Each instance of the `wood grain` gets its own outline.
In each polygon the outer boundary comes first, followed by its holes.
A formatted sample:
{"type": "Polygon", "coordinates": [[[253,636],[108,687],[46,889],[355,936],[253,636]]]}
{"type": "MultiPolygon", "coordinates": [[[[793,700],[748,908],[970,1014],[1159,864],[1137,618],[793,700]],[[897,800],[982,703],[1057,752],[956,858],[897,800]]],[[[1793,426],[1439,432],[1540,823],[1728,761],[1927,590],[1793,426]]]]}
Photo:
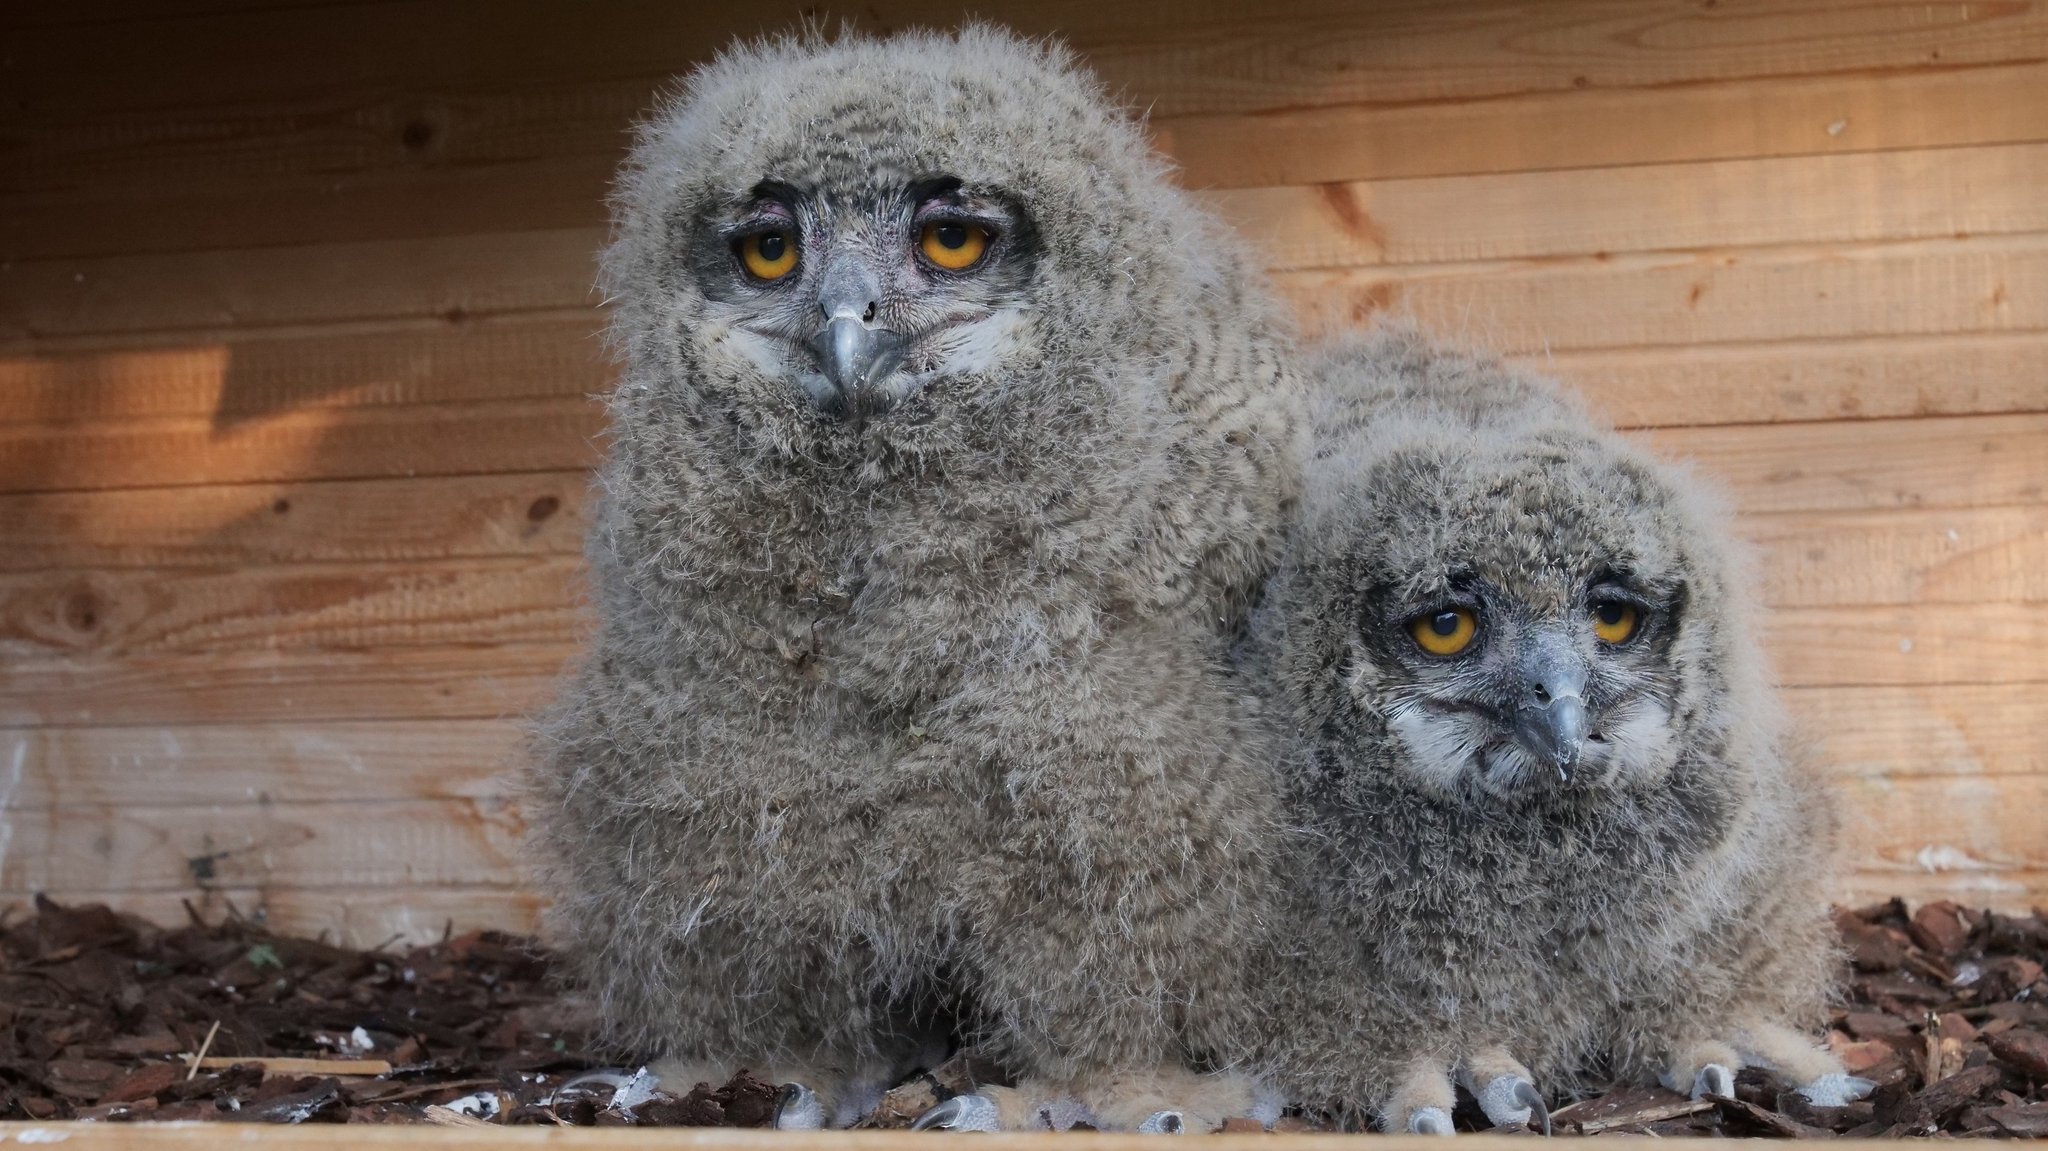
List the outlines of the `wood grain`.
{"type": "MultiPolygon", "coordinates": [[[[525,720],[506,718],[244,723],[0,729],[0,764],[21,764],[7,802],[10,810],[115,806],[135,802],[135,796],[172,797],[189,805],[303,804],[388,799],[486,799],[505,794],[523,756],[525,720]]],[[[1889,688],[1802,687],[1786,692],[1786,708],[1805,737],[1815,741],[1814,761],[1831,774],[1847,777],[2048,775],[2048,745],[2038,735],[2048,716],[2048,700],[2039,684],[1999,684],[1889,688]]]]}
{"type": "Polygon", "coordinates": [[[1806,607],[1861,604],[2048,602],[2048,506],[2037,504],[2018,507],[1955,509],[1902,509],[1868,512],[1758,514],[1741,519],[1737,530],[1755,544],[1760,554],[1764,599],[1773,605],[1806,607]]]}
{"type": "MultiPolygon", "coordinates": [[[[500,799],[472,799],[181,807],[105,806],[8,812],[12,849],[0,866],[0,892],[95,890],[167,893],[220,887],[323,887],[340,889],[416,886],[515,887],[528,879],[518,857],[522,831],[517,809],[500,799]]],[[[1957,872],[1996,882],[2006,874],[2048,871],[2048,835],[2041,834],[2048,803],[2048,774],[1988,777],[1851,777],[1839,787],[1847,839],[1857,845],[1858,870],[1884,873],[1957,872]]]]}
{"type": "Polygon", "coordinates": [[[209,886],[246,887],[288,886],[342,888],[421,886],[518,886],[528,879],[517,861],[523,830],[516,808],[500,798],[472,800],[406,801],[182,807],[109,806],[6,812],[12,849],[0,865],[0,892],[23,894],[40,890],[196,891],[209,886]]]}
{"type": "Polygon", "coordinates": [[[578,650],[568,642],[427,647],[407,646],[368,651],[263,648],[96,660],[70,658],[0,660],[0,726],[125,724],[313,723],[329,720],[405,718],[481,718],[522,715],[541,705],[578,650]]]}
{"type": "Polygon", "coordinates": [[[2038,735],[2048,720],[2048,689],[2038,683],[1907,687],[1809,687],[1784,691],[1784,706],[1803,737],[1815,740],[1815,761],[1832,776],[1859,777],[2048,775],[2048,743],[2038,735]]]}
{"type": "Polygon", "coordinates": [[[324,803],[382,799],[488,799],[505,795],[523,754],[524,720],[472,720],[292,722],[203,726],[63,727],[0,729],[0,764],[21,764],[8,792],[7,809],[23,812],[136,804],[139,797],[174,797],[183,804],[324,803]]]}
{"type": "Polygon", "coordinates": [[[582,564],[576,557],[544,556],[391,565],[305,564],[256,569],[238,568],[67,571],[0,576],[0,656],[18,659],[100,659],[179,652],[191,654],[305,648],[369,650],[395,646],[569,641],[579,636],[582,564]]]}
{"type": "Polygon", "coordinates": [[[593,310],[564,318],[497,323],[386,325],[370,331],[320,329],[307,335],[85,351],[64,355],[0,356],[0,425],[184,417],[206,417],[221,433],[258,418],[307,409],[530,398],[574,398],[606,391],[612,375],[597,332],[603,316],[593,310]]]}
{"type": "Polygon", "coordinates": [[[313,481],[0,495],[0,523],[8,523],[9,547],[0,550],[0,571],[430,560],[492,556],[573,555],[582,549],[590,477],[578,471],[343,481],[313,481]]]}
{"type": "Polygon", "coordinates": [[[1812,157],[1758,159],[1253,188],[1201,197],[1244,236],[1268,268],[1287,270],[1488,261],[1625,252],[1854,243],[2048,231],[2048,199],[2035,191],[2048,183],[2048,143],[1994,147],[1930,149],[1812,157]]]}

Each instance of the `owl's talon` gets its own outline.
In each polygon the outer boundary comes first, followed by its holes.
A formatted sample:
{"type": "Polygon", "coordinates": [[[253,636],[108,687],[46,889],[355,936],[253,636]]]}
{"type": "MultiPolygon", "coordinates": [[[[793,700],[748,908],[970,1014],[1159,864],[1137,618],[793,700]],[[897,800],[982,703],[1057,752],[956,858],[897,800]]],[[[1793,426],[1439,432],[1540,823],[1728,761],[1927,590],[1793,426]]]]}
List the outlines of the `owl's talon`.
{"type": "Polygon", "coordinates": [[[1545,1135],[1551,1134],[1548,1110],[1541,1094],[1530,1080],[1518,1074],[1502,1074],[1491,1080],[1475,1093],[1481,1109],[1495,1126],[1504,1128],[1519,1127],[1540,1128],[1545,1135]]]}
{"type": "Polygon", "coordinates": [[[782,1085],[778,1092],[772,1126],[776,1130],[820,1130],[826,1126],[824,1106],[813,1090],[800,1083],[790,1082],[782,1085]]]}
{"type": "Polygon", "coordinates": [[[993,1132],[1001,1129],[999,1109],[994,1102],[979,1094],[964,1094],[941,1102],[917,1117],[910,1128],[914,1131],[937,1130],[965,1132],[993,1132]]]}
{"type": "Polygon", "coordinates": [[[1454,1132],[1450,1116],[1443,1108],[1433,1106],[1420,1108],[1410,1113],[1407,1123],[1408,1133],[1423,1135],[1452,1136],[1454,1132]]]}
{"type": "Polygon", "coordinates": [[[1795,1092],[1817,1107],[1841,1107],[1868,1096],[1876,1087],[1875,1081],[1839,1072],[1822,1075],[1796,1088],[1795,1092]]]}
{"type": "Polygon", "coordinates": [[[1695,1077],[1689,1096],[1696,1100],[1709,1096],[1732,1098],[1734,1094],[1734,1072],[1724,1064],[1710,1062],[1701,1066],[1695,1077]]]}
{"type": "Polygon", "coordinates": [[[1142,1122],[1137,1129],[1139,1133],[1177,1135],[1186,1133],[1186,1126],[1183,1114],[1176,1110],[1162,1110],[1153,1113],[1142,1122]]]}

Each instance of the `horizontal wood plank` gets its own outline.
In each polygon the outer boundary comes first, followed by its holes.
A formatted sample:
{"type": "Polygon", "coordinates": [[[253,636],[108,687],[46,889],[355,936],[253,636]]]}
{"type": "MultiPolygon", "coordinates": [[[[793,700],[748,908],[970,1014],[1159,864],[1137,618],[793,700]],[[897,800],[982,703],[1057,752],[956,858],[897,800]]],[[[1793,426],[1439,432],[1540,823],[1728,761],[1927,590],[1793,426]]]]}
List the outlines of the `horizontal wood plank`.
{"type": "Polygon", "coordinates": [[[2048,333],[1986,333],[1955,336],[1884,338],[1727,345],[1678,345],[1656,348],[1524,353],[1518,361],[1569,383],[1620,427],[1649,427],[1980,414],[2048,410],[2048,333]]]}
{"type": "Polygon", "coordinates": [[[1874,84],[1867,75],[1841,73],[1668,86],[1573,89],[1483,100],[1298,107],[1259,113],[1158,117],[1152,122],[1156,142],[1183,168],[1183,182],[1193,188],[1268,187],[1431,176],[1583,168],[2010,143],[2048,139],[2048,110],[2030,96],[2048,82],[2048,63],[2026,61],[2002,65],[1896,74],[1874,84]]]}
{"type": "Polygon", "coordinates": [[[297,337],[247,339],[42,356],[30,354],[0,357],[0,425],[189,417],[204,417],[223,435],[254,419],[306,409],[539,398],[575,398],[607,391],[613,373],[598,336],[602,315],[594,310],[562,318],[499,323],[387,325],[371,331],[324,331],[297,337]]]}
{"type": "MultiPolygon", "coordinates": [[[[1525,92],[1647,87],[1780,76],[1931,71],[2048,58],[2048,18],[2030,5],[1942,5],[1892,0],[1807,0],[1793,5],[1721,6],[1605,0],[1574,4],[1563,19],[1551,8],[1496,2],[1447,7],[1417,0],[1360,7],[1341,0],[1281,0],[1251,8],[1224,0],[1107,6],[1082,0],[1004,0],[975,11],[1031,35],[1059,34],[1084,54],[1110,84],[1161,115],[1247,111],[1331,104],[1398,103],[1486,98],[1525,92]]],[[[440,92],[449,100],[487,91],[634,79],[652,83],[710,55],[734,36],[791,28],[814,10],[794,2],[731,8],[613,2],[595,17],[534,0],[440,0],[426,3],[351,3],[274,11],[165,13],[159,19],[19,28],[6,90],[61,123],[126,109],[313,103],[336,91],[440,92]],[[477,50],[449,54],[446,44],[473,42],[481,28],[491,35],[477,50]],[[65,65],[81,58],[99,62],[93,71],[65,65]]],[[[879,0],[847,15],[868,31],[960,22],[961,7],[943,0],[879,0]]]]}
{"type": "MultiPolygon", "coordinates": [[[[521,399],[571,399],[606,391],[612,376],[592,332],[595,313],[566,319],[413,327],[181,346],[0,357],[0,426],[97,427],[128,420],[179,417],[208,421],[208,434],[226,438],[257,419],[310,410],[521,399]]],[[[1943,336],[1581,350],[1523,354],[1524,364],[1570,382],[1612,420],[1633,427],[2037,411],[2048,408],[2048,332],[2016,332],[1943,336]]],[[[196,421],[184,434],[200,436],[196,421]]]]}
{"type": "Polygon", "coordinates": [[[316,803],[402,799],[489,799],[506,795],[523,755],[525,720],[458,720],[79,728],[56,727],[0,729],[0,764],[22,765],[6,794],[5,808],[16,811],[174,802],[183,804],[316,803]]]}
{"type": "Polygon", "coordinates": [[[66,571],[0,577],[0,656],[20,658],[63,656],[90,659],[172,653],[219,653],[296,647],[365,650],[396,646],[570,641],[580,633],[581,563],[579,557],[545,556],[421,564],[359,565],[294,565],[268,568],[66,571]]]}
{"type": "MultiPolygon", "coordinates": [[[[479,94],[455,102],[381,93],[347,108],[151,109],[120,117],[146,120],[146,130],[123,132],[102,116],[89,125],[33,124],[16,154],[17,190],[0,193],[0,252],[14,260],[422,237],[444,234],[586,227],[603,223],[605,191],[627,143],[624,131],[653,99],[649,80],[636,79],[560,89],[479,94]],[[162,134],[178,136],[180,147],[162,147],[162,134]]],[[[1246,188],[1657,164],[1696,166],[1699,161],[1877,152],[2034,142],[2048,139],[2048,115],[2031,96],[2048,82],[2048,63],[2023,63],[1905,75],[1883,84],[1840,75],[1647,89],[1573,90],[1479,101],[1289,109],[1255,116],[1179,116],[1153,120],[1154,134],[1192,189],[1246,188]]],[[[1534,196],[1489,199],[1485,182],[1442,188],[1449,202],[1477,199],[1493,210],[1534,196]]],[[[1962,202],[1955,216],[1995,221],[1977,231],[2000,230],[1999,215],[1962,202]]],[[[1234,215],[1256,228],[1261,197],[1234,215]]],[[[1391,190],[1374,201],[1394,210],[1401,193],[1391,190]]],[[[1833,190],[1856,185],[1851,167],[1833,190]]],[[[1659,168],[1679,184],[1686,168],[1659,168]]]]}
{"type": "Polygon", "coordinates": [[[576,398],[357,408],[310,408],[219,428],[205,417],[176,417],[84,424],[41,424],[0,427],[0,492],[135,487],[165,484],[277,483],[298,479],[342,479],[516,471],[531,472],[584,468],[595,462],[604,421],[600,404],[576,398]]]}
{"type": "MultiPolygon", "coordinates": [[[[1561,257],[1277,273],[1276,284],[1312,330],[1343,328],[1385,313],[1410,315],[1435,330],[1511,353],[1715,343],[2048,330],[2048,236],[2030,234],[1863,245],[1798,246],[1561,257]]],[[[455,324],[483,314],[541,312],[564,321],[587,319],[598,230],[574,229],[365,243],[26,262],[0,267],[0,355],[48,354],[133,340],[157,344],[218,340],[232,330],[322,323],[440,319],[455,324]]]]}
{"type": "Polygon", "coordinates": [[[1387,314],[1409,317],[1438,332],[1508,353],[1783,340],[2042,330],[2048,327],[2048,237],[2026,236],[1849,247],[1796,247],[1472,263],[1436,266],[1279,273],[1276,283],[1311,331],[1341,330],[1387,314]]]}
{"type": "Polygon", "coordinates": [[[149,568],[319,562],[382,562],[501,556],[571,555],[582,550],[589,475],[580,470],[538,473],[130,489],[0,496],[0,523],[8,523],[9,547],[0,550],[0,571],[120,567],[149,568]]]}
{"type": "MultiPolygon", "coordinates": [[[[418,886],[517,887],[528,879],[520,854],[522,827],[517,809],[501,800],[465,800],[157,807],[118,806],[5,812],[13,849],[0,864],[0,893],[81,890],[167,893],[223,888],[312,887],[345,888],[418,886]]],[[[2048,797],[2048,775],[1989,777],[1853,777],[1838,788],[1852,868],[1863,873],[1907,876],[1929,872],[1956,872],[1991,881],[2048,871],[2048,837],[2041,834],[2048,797]]]]}
{"type": "Polygon", "coordinates": [[[1738,521],[1737,530],[1757,548],[1765,601],[1780,607],[1818,607],[1861,604],[2048,602],[2048,504],[2021,507],[1925,510],[1913,508],[1866,512],[1754,514],[1738,521]]]}
{"type": "Polygon", "coordinates": [[[2035,191],[2048,183],[2048,143],[1996,147],[1933,149],[1827,156],[1391,180],[1247,189],[1202,197],[1244,236],[1268,267],[1288,270],[1501,260],[1608,253],[1804,244],[1812,245],[2048,231],[2048,199],[2035,191]]]}
{"type": "MultiPolygon", "coordinates": [[[[182,804],[325,803],[371,800],[488,799],[506,794],[524,755],[525,719],[484,719],[242,723],[0,729],[0,764],[18,765],[5,806],[16,811],[161,803],[168,796],[182,804]]],[[[1786,707],[1822,770],[1840,777],[2048,775],[2048,743],[2038,738],[2048,712],[2039,684],[2005,684],[1888,688],[1797,688],[1785,693],[1786,707]]]]}
{"type": "Polygon", "coordinates": [[[208,887],[305,886],[339,888],[419,886],[519,886],[527,878],[518,859],[524,829],[515,806],[500,799],[178,807],[114,806],[0,812],[0,825],[9,829],[10,852],[0,862],[0,893],[24,894],[40,890],[198,891],[208,887]]]}
{"type": "MultiPolygon", "coordinates": [[[[294,565],[254,569],[112,569],[0,575],[0,653],[26,668],[90,678],[116,669],[91,665],[130,664],[162,657],[308,650],[319,651],[504,644],[518,651],[574,642],[585,630],[580,560],[564,556],[384,565],[294,565]]],[[[1959,602],[1799,606],[1775,610],[1768,639],[1785,681],[1793,685],[2048,682],[2048,601],[1999,603],[1966,598],[1959,602]]],[[[27,688],[34,674],[25,670],[18,682],[27,688]]]]}
{"type": "Polygon", "coordinates": [[[226,650],[120,659],[0,659],[0,726],[127,724],[313,723],[330,720],[429,718],[484,718],[522,715],[543,703],[578,650],[569,642],[429,647],[404,646],[372,651],[281,649],[226,650]]]}

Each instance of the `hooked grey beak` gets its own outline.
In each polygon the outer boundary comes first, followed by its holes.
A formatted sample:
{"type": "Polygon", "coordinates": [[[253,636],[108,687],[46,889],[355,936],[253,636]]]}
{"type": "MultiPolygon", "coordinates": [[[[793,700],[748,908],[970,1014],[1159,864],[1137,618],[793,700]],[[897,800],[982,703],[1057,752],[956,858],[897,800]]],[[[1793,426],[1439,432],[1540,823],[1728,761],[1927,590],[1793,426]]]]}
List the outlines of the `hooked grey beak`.
{"type": "Polygon", "coordinates": [[[898,365],[905,340],[900,334],[875,324],[881,290],[875,276],[853,255],[843,254],[836,258],[822,279],[818,303],[825,324],[806,342],[837,394],[821,407],[844,409],[852,397],[886,375],[898,365]]]}
{"type": "Polygon", "coordinates": [[[1590,724],[1583,697],[1587,676],[1584,660],[1565,643],[1546,636],[1534,641],[1536,649],[1524,660],[1524,695],[1515,717],[1514,735],[1525,748],[1554,766],[1561,783],[1569,783],[1590,724]]]}

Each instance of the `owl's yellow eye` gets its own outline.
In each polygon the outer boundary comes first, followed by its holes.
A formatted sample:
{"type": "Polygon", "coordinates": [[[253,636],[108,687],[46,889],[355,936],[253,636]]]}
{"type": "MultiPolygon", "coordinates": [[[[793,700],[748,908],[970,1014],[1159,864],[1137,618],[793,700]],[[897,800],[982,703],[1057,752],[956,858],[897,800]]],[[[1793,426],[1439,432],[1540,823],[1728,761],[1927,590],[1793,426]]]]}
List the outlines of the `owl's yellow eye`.
{"type": "Polygon", "coordinates": [[[750,274],[763,281],[774,281],[782,278],[794,270],[797,262],[797,245],[793,236],[788,232],[772,231],[748,235],[740,241],[739,248],[742,262],[750,274]]]}
{"type": "Polygon", "coordinates": [[[1470,646],[1476,635],[1477,618],[1474,612],[1464,607],[1453,607],[1419,616],[1409,623],[1410,635],[1424,651],[1434,655],[1449,656],[1458,654],[1470,646]]]}
{"type": "Polygon", "coordinates": [[[1636,632],[1640,624],[1640,613],[1635,606],[1618,600],[1605,600],[1594,603],[1591,611],[1596,636],[1606,644],[1617,645],[1627,642],[1636,632]]]}
{"type": "Polygon", "coordinates": [[[984,255],[990,239],[989,231],[976,225],[957,221],[941,220],[925,224],[920,237],[920,249],[926,259],[941,268],[952,271],[960,271],[974,266],[984,255]]]}

